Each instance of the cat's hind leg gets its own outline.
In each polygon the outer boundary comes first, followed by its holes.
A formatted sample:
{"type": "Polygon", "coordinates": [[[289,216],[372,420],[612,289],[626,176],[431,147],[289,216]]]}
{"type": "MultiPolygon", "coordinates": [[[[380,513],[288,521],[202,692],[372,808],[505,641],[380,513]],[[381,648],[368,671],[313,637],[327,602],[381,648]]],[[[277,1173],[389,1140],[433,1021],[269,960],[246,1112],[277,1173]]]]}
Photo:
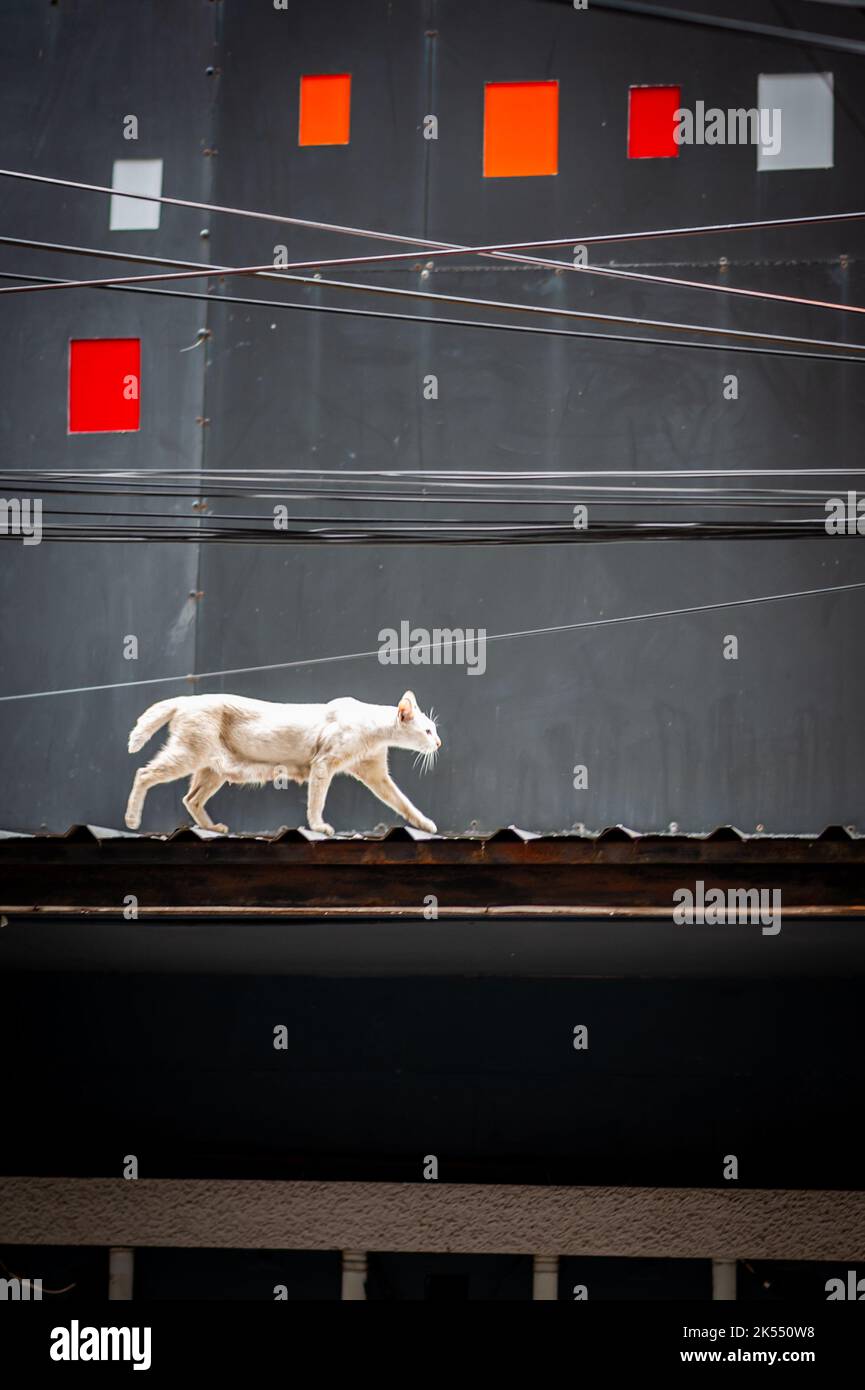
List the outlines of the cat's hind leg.
{"type": "Polygon", "coordinates": [[[194,762],[192,754],[182,747],[172,743],[171,739],[147,765],[136,772],[125,815],[125,822],[128,828],[136,831],[140,825],[144,801],[149,789],[158,784],[172,781],[194,772],[194,762]]]}
{"type": "Polygon", "coordinates": [[[330,836],[334,834],[334,828],[323,820],[324,807],[327,795],[334,773],[334,768],[325,760],[321,759],[312,762],[308,779],[308,797],[307,820],[309,829],[330,836]]]}
{"type": "Polygon", "coordinates": [[[209,768],[203,768],[196,771],[192,776],[188,793],[183,799],[183,803],[197,825],[201,828],[222,833],[228,833],[227,825],[220,823],[214,823],[204,809],[205,803],[224,783],[224,776],[209,768]]]}

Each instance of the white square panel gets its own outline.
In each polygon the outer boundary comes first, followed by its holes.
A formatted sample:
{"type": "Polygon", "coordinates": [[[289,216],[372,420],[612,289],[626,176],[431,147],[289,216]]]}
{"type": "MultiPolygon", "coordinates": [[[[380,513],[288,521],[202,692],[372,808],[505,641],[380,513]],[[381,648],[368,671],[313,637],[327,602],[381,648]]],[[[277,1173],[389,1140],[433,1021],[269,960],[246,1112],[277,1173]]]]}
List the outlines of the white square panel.
{"type": "Polygon", "coordinates": [[[762,110],[779,110],[781,114],[780,149],[774,156],[761,145],[757,145],[757,170],[762,171],[825,168],[833,167],[833,73],[824,72],[800,74],[760,74],[758,81],[758,107],[762,110]]]}
{"type": "MultiPolygon", "coordinates": [[[[143,159],[139,160],[114,160],[111,187],[124,192],[160,196],[162,191],[163,160],[159,159],[143,159]]],[[[154,230],[159,228],[161,203],[114,195],[110,199],[110,230],[154,230]]]]}

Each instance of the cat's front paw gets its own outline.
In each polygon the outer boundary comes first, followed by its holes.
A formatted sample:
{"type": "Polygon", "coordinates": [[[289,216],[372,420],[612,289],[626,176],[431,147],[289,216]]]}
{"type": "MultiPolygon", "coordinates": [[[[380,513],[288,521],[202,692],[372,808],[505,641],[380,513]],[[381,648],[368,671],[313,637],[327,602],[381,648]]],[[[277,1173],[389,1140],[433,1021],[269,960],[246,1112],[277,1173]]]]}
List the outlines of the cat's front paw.
{"type": "Polygon", "coordinates": [[[321,822],[308,827],[314,832],[323,834],[327,836],[333,836],[335,833],[334,829],[329,823],[321,822]]]}
{"type": "Polygon", "coordinates": [[[416,827],[428,833],[433,834],[437,833],[437,827],[435,822],[425,817],[420,817],[416,823],[416,827]]]}
{"type": "Polygon", "coordinates": [[[131,830],[136,830],[139,828],[141,821],[141,816],[138,814],[127,812],[124,817],[126,826],[131,830]]]}
{"type": "Polygon", "coordinates": [[[213,831],[222,834],[228,834],[229,832],[227,825],[223,823],[215,823],[212,827],[213,831]]]}

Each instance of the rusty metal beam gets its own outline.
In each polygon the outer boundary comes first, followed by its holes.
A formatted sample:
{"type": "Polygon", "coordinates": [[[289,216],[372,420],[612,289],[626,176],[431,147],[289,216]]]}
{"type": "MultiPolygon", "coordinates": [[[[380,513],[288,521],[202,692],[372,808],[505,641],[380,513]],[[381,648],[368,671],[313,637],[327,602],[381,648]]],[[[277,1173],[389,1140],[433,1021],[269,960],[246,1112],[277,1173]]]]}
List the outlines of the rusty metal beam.
{"type": "Polygon", "coordinates": [[[0,911],[16,919],[43,915],[120,917],[129,894],[137,899],[139,917],[193,916],[422,916],[426,899],[435,896],[439,917],[524,916],[670,918],[675,890],[702,880],[707,889],[780,889],[785,916],[861,917],[865,912],[865,840],[828,832],[818,838],[742,838],[732,831],[701,839],[669,836],[632,837],[616,831],[595,839],[567,836],[522,840],[506,831],[488,839],[414,839],[404,833],[377,840],[311,841],[295,830],[269,840],[253,837],[204,840],[184,830],[169,838],[145,837],[96,839],[84,826],[65,836],[0,840],[0,911]]]}
{"type": "MultiPolygon", "coordinates": [[[[212,907],[138,907],[136,920],[199,919],[207,921],[216,919],[326,921],[429,920],[426,909],[419,907],[392,907],[369,905],[322,907],[314,905],[299,907],[255,907],[222,904],[212,907]]],[[[626,904],[602,907],[569,905],[547,907],[531,904],[486,907],[440,906],[436,911],[436,918],[442,920],[527,920],[535,918],[545,921],[564,920],[625,920],[670,921],[672,916],[670,907],[636,907],[626,904]]],[[[0,907],[9,917],[39,920],[64,918],[114,920],[122,915],[117,906],[85,907],[67,904],[46,908],[24,904],[0,907]]],[[[798,905],[784,909],[785,918],[805,920],[818,919],[865,918],[865,906],[839,908],[820,905],[798,905]]]]}

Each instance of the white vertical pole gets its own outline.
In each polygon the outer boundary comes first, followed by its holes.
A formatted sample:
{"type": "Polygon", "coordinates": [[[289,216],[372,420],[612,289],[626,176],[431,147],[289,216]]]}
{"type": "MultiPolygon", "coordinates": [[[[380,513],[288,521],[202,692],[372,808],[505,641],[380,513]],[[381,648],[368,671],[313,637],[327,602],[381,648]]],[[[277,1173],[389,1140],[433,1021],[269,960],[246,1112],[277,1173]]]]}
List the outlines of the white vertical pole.
{"type": "Polygon", "coordinates": [[[109,1251],[109,1287],[108,1298],[112,1301],[118,1300],[125,1301],[132,1301],[133,1293],[134,1253],[131,1248],[112,1247],[109,1251]]]}
{"type": "Polygon", "coordinates": [[[549,1301],[558,1299],[558,1270],[559,1262],[558,1257],[554,1256],[535,1255],[533,1273],[533,1301],[544,1300],[549,1301]]]}
{"type": "Polygon", "coordinates": [[[342,1251],[342,1288],[341,1297],[343,1301],[366,1301],[367,1252],[347,1251],[342,1251]]]}
{"type": "Polygon", "coordinates": [[[712,1259],[712,1301],[737,1301],[736,1261],[712,1259]]]}

